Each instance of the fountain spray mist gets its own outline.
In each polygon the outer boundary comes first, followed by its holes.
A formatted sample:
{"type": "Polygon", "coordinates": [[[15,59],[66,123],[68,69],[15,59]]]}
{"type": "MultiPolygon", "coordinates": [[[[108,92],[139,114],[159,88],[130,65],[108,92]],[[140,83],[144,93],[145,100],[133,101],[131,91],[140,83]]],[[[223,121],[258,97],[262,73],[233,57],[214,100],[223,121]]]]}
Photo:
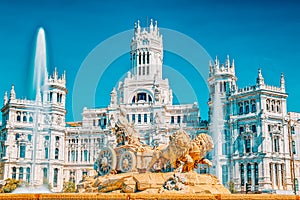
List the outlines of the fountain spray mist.
{"type": "Polygon", "coordinates": [[[37,38],[35,54],[34,69],[34,73],[33,88],[36,92],[36,100],[34,128],[34,140],[32,156],[33,155],[32,173],[30,181],[30,185],[33,186],[35,185],[36,161],[37,151],[37,141],[39,138],[39,124],[40,116],[39,118],[40,113],[41,103],[42,99],[41,94],[45,90],[47,90],[46,86],[47,76],[47,72],[46,47],[45,32],[43,28],[39,28],[37,38]]]}

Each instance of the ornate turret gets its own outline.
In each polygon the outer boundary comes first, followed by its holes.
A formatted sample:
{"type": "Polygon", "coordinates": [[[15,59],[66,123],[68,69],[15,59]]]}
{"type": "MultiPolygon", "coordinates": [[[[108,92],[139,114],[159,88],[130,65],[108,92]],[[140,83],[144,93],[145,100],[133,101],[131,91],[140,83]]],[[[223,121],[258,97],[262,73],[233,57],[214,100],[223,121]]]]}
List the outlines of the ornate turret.
{"type": "Polygon", "coordinates": [[[257,81],[256,82],[257,86],[261,86],[264,85],[264,79],[262,75],[262,71],[260,67],[258,70],[258,74],[257,81]]]}
{"type": "Polygon", "coordinates": [[[134,26],[134,37],[132,38],[131,47],[132,72],[138,80],[152,80],[156,74],[160,80],[162,77],[162,65],[163,51],[162,36],[159,31],[157,27],[157,21],[153,26],[153,21],[151,18],[149,27],[141,29],[139,20],[134,26]]]}

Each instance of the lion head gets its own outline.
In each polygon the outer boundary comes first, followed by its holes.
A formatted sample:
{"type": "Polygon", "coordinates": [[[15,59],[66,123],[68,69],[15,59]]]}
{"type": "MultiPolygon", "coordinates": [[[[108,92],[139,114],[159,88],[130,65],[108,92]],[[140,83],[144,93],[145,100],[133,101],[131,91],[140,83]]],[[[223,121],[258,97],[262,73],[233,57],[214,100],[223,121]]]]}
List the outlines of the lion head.
{"type": "Polygon", "coordinates": [[[170,137],[169,150],[171,159],[169,160],[172,162],[174,162],[179,158],[187,154],[190,148],[191,144],[191,140],[189,136],[186,132],[182,130],[178,130],[171,136],[170,137]]]}
{"type": "Polygon", "coordinates": [[[194,143],[198,146],[199,150],[201,153],[203,157],[204,157],[207,152],[210,151],[214,148],[214,146],[213,142],[212,137],[206,134],[200,134],[193,140],[193,144],[194,143]]]}

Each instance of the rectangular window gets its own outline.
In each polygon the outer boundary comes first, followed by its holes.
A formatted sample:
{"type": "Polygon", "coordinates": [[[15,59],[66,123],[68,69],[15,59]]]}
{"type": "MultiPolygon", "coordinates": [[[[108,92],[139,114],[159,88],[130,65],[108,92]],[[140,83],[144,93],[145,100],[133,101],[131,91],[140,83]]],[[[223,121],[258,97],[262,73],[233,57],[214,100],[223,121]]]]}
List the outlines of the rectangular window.
{"type": "Polygon", "coordinates": [[[135,114],[132,114],[132,122],[135,122],[135,114]]]}
{"type": "Polygon", "coordinates": [[[246,153],[249,153],[251,149],[251,143],[250,139],[246,139],[245,142],[245,149],[246,153]]]}
{"type": "Polygon", "coordinates": [[[45,159],[48,159],[49,155],[49,151],[48,147],[45,147],[45,159]]]}
{"type": "Polygon", "coordinates": [[[138,114],[138,123],[141,123],[141,114],[138,114]]]}
{"type": "Polygon", "coordinates": [[[147,75],[149,75],[149,66],[147,66],[147,75]]]}
{"type": "Polygon", "coordinates": [[[144,114],[144,123],[147,123],[147,114],[144,114]]]}
{"type": "Polygon", "coordinates": [[[241,186],[244,186],[245,185],[244,172],[244,166],[242,163],[240,167],[241,167],[241,171],[240,169],[241,173],[240,175],[241,177],[240,176],[241,181],[241,186]]]}
{"type": "Polygon", "coordinates": [[[255,185],[258,185],[258,179],[259,175],[258,171],[259,173],[258,169],[258,165],[256,162],[254,166],[255,172],[254,176],[255,174],[255,185]]]}
{"type": "Polygon", "coordinates": [[[86,150],[84,150],[84,161],[87,162],[88,160],[88,151],[86,150]]]}
{"type": "Polygon", "coordinates": [[[174,116],[171,116],[171,124],[174,124],[174,116]]]}
{"type": "Polygon", "coordinates": [[[250,184],[252,183],[251,174],[251,164],[247,164],[247,183],[250,184]]]}
{"type": "Polygon", "coordinates": [[[294,140],[292,142],[292,148],[293,154],[296,154],[296,144],[294,140]]]}
{"type": "Polygon", "coordinates": [[[139,67],[138,70],[138,74],[141,75],[141,67],[139,67]]]}
{"type": "Polygon", "coordinates": [[[227,185],[228,183],[228,169],[226,165],[222,165],[222,181],[223,185],[227,185]]]}
{"type": "Polygon", "coordinates": [[[25,145],[21,145],[20,148],[20,158],[25,158],[26,150],[26,146],[25,145]]]}
{"type": "Polygon", "coordinates": [[[239,129],[239,134],[242,134],[244,131],[244,127],[242,125],[239,129]]]}
{"type": "Polygon", "coordinates": [[[30,134],[28,134],[28,141],[32,142],[31,141],[32,139],[32,135],[30,134]]]}
{"type": "Polygon", "coordinates": [[[181,116],[177,116],[177,123],[180,124],[181,122],[181,116]]]}
{"type": "Polygon", "coordinates": [[[274,145],[273,143],[274,147],[274,151],[276,152],[279,152],[279,139],[280,138],[276,137],[274,139],[274,145]]]}
{"type": "Polygon", "coordinates": [[[153,113],[150,113],[150,123],[154,122],[153,121],[153,113]]]}
{"type": "Polygon", "coordinates": [[[56,187],[57,187],[58,177],[58,170],[56,167],[54,170],[53,182],[53,186],[56,187]]]}

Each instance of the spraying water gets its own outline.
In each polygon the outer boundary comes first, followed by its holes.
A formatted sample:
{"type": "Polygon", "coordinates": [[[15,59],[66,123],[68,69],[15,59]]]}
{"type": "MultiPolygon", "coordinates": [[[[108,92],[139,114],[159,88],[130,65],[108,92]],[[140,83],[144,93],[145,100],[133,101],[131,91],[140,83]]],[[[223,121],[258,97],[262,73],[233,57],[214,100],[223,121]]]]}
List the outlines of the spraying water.
{"type": "Polygon", "coordinates": [[[37,36],[34,61],[34,73],[33,86],[33,90],[36,94],[34,109],[35,118],[33,128],[33,139],[32,162],[32,171],[30,175],[30,179],[29,188],[24,185],[16,189],[13,193],[49,193],[50,191],[47,186],[38,184],[39,180],[36,180],[37,166],[37,150],[38,152],[37,142],[40,138],[40,131],[43,131],[39,127],[39,121],[41,118],[41,109],[45,110],[43,106],[47,102],[43,102],[42,95],[44,91],[47,91],[47,76],[46,46],[45,33],[43,28],[39,28],[37,36]]]}
{"type": "MultiPolygon", "coordinates": [[[[223,109],[223,104],[222,104],[218,86],[215,89],[213,103],[212,123],[212,137],[214,142],[213,161],[213,167],[214,165],[213,174],[215,174],[222,182],[222,167],[220,162],[220,158],[222,155],[222,135],[224,126],[223,109]]],[[[216,84],[216,86],[218,85],[220,84],[216,84]]]]}
{"type": "Polygon", "coordinates": [[[47,64],[46,58],[47,60],[46,51],[46,47],[45,32],[43,28],[41,26],[38,31],[36,46],[34,62],[34,75],[33,86],[33,90],[36,91],[36,101],[40,101],[41,99],[41,88],[45,83],[47,79],[47,64]]]}

